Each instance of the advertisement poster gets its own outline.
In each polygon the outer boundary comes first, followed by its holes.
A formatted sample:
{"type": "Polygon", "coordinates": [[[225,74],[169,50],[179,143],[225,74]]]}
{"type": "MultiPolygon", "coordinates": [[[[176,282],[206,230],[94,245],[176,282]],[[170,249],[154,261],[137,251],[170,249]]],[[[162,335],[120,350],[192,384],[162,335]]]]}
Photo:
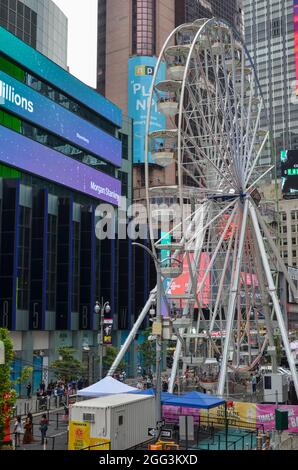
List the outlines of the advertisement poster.
{"type": "MultiPolygon", "coordinates": [[[[136,56],[129,59],[128,68],[128,113],[130,117],[134,119],[134,139],[133,144],[134,150],[133,159],[134,163],[144,163],[145,159],[145,147],[146,125],[148,106],[148,100],[153,77],[157,61],[157,57],[143,56],[136,56]]],[[[153,102],[151,117],[151,125],[150,130],[151,132],[164,129],[166,125],[166,120],[164,116],[157,111],[157,104],[153,102]]],[[[165,80],[166,76],[166,66],[163,62],[160,67],[158,72],[157,81],[165,80]]]]}
{"type": "MultiPolygon", "coordinates": [[[[248,423],[254,425],[256,424],[256,404],[251,403],[239,402],[232,402],[231,406],[228,406],[227,410],[227,414],[229,421],[229,426],[234,427],[239,427],[239,423],[243,426],[244,423],[248,423]]],[[[209,419],[210,422],[213,418],[217,424],[225,425],[225,408],[222,404],[221,406],[207,410],[201,410],[201,417],[205,420],[209,419]]]]}
{"type": "MultiPolygon", "coordinates": [[[[181,295],[187,291],[190,280],[189,268],[187,258],[186,256],[183,261],[183,273],[179,276],[172,280],[169,288],[168,293],[172,295],[181,295]]],[[[203,287],[201,293],[198,293],[198,298],[202,303],[202,308],[209,304],[210,296],[210,272],[206,279],[203,287]]],[[[209,255],[203,252],[200,258],[200,265],[197,270],[197,286],[199,286],[205,274],[206,268],[209,262],[209,255]]],[[[180,309],[184,306],[185,301],[181,301],[180,309]]],[[[191,253],[190,256],[191,262],[193,262],[193,256],[191,253]]],[[[195,307],[196,308],[198,307],[196,302],[195,307]]]]}
{"type": "Polygon", "coordinates": [[[203,411],[201,410],[192,408],[180,407],[169,405],[163,405],[162,408],[163,417],[166,421],[168,423],[179,423],[179,416],[193,416],[194,418],[194,422],[198,424],[200,417],[200,411],[203,411]]]}
{"type": "Polygon", "coordinates": [[[70,422],[69,431],[69,439],[68,450],[81,450],[90,447],[95,446],[89,450],[110,450],[110,442],[108,439],[100,438],[90,438],[90,423],[84,422],[70,422]]]}
{"type": "Polygon", "coordinates": [[[121,182],[115,178],[94,169],[82,163],[64,155],[54,150],[23,136],[4,127],[0,127],[0,139],[1,143],[0,152],[0,162],[24,171],[38,176],[91,196],[116,206],[120,205],[121,189],[121,182]]]}

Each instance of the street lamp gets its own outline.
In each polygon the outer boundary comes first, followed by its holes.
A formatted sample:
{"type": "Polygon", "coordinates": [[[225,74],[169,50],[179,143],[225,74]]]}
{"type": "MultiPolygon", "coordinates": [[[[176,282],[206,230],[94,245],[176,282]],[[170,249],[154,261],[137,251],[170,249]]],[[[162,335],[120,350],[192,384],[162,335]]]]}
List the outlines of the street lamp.
{"type": "Polygon", "coordinates": [[[99,350],[100,356],[100,360],[99,373],[100,379],[102,379],[103,371],[103,336],[104,318],[104,314],[106,313],[110,313],[111,309],[110,305],[108,300],[105,304],[102,298],[101,305],[97,300],[94,308],[94,312],[97,314],[101,313],[100,314],[100,340],[99,344],[100,346],[100,352],[99,350]]]}
{"type": "MultiPolygon", "coordinates": [[[[162,414],[161,411],[161,358],[162,346],[161,348],[162,333],[161,329],[153,335],[156,336],[156,421],[158,426],[161,421],[162,414]]],[[[161,267],[161,263],[151,250],[145,246],[134,241],[133,245],[140,247],[146,251],[150,255],[153,260],[155,264],[157,276],[156,304],[156,323],[159,328],[162,322],[161,309],[161,298],[162,286],[161,267]]]]}

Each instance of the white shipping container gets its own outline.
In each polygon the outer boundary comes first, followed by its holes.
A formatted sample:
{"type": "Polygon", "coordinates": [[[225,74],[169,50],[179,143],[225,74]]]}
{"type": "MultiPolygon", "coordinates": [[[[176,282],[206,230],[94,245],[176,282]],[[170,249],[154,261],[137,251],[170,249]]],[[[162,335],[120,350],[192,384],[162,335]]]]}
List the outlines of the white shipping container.
{"type": "Polygon", "coordinates": [[[118,395],[110,395],[75,403],[70,407],[70,421],[79,422],[90,422],[90,438],[102,438],[111,439],[111,450],[125,450],[150,440],[148,433],[148,428],[155,428],[155,397],[151,396],[131,394],[120,394],[118,395]]]}

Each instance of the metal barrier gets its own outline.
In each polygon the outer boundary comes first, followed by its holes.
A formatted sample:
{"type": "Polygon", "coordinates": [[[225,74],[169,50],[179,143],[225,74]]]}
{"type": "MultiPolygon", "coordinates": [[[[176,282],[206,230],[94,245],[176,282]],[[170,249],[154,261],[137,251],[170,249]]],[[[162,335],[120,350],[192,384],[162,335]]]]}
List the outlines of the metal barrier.
{"type": "MultiPolygon", "coordinates": [[[[22,444],[19,446],[16,445],[16,440],[15,433],[10,433],[5,435],[5,438],[9,436],[11,442],[14,449],[15,450],[22,446],[30,446],[35,444],[36,445],[41,439],[41,435],[37,435],[33,433],[32,436],[34,440],[32,443],[28,444],[22,444]]],[[[63,432],[58,435],[50,436],[46,436],[43,448],[45,450],[55,450],[55,448],[56,438],[64,434],[68,434],[66,430],[65,432],[63,432]],[[48,446],[48,443],[50,443],[50,446],[48,446]],[[48,448],[51,447],[51,449],[48,448]]]]}
{"type": "Polygon", "coordinates": [[[111,450],[111,442],[108,442],[99,444],[91,446],[89,446],[78,450],[82,451],[99,450],[111,450]],[[110,448],[106,449],[106,447],[107,446],[110,448]],[[101,448],[105,447],[104,448],[104,449],[101,448]]]}

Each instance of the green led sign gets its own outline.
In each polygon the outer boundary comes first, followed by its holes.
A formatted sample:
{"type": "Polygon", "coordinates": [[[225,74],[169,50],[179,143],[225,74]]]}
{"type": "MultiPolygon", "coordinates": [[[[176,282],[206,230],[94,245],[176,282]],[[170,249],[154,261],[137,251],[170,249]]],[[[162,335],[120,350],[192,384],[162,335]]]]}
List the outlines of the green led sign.
{"type": "Polygon", "coordinates": [[[298,174],[298,168],[292,168],[285,170],[285,174],[287,174],[289,176],[297,176],[298,174]]]}

